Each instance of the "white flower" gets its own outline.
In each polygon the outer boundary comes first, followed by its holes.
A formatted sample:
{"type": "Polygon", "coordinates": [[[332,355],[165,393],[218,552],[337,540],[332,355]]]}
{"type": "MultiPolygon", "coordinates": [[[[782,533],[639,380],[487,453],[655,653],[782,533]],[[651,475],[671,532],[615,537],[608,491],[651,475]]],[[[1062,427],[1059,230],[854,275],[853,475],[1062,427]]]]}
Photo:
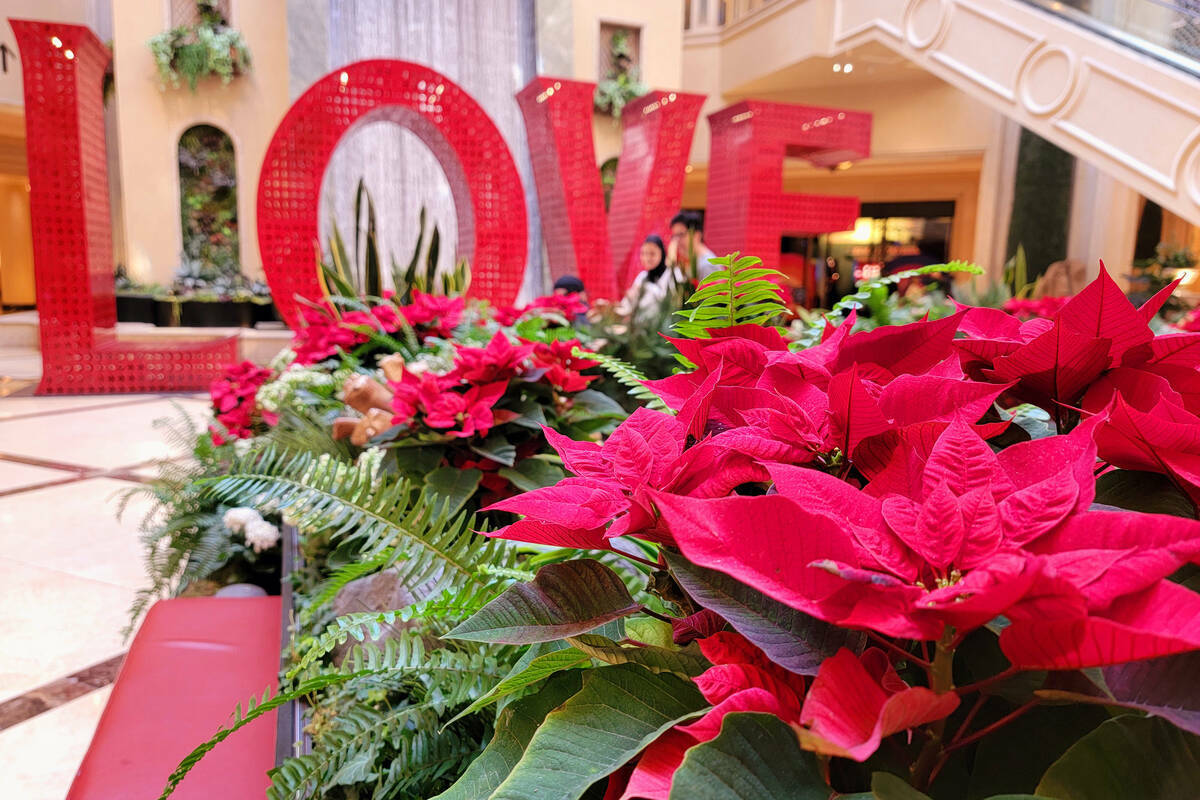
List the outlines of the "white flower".
{"type": "Polygon", "coordinates": [[[252,508],[242,507],[238,508],[232,508],[226,511],[223,518],[224,525],[231,531],[237,533],[243,532],[252,522],[263,522],[262,518],[258,511],[252,508]]]}
{"type": "Polygon", "coordinates": [[[247,524],[244,533],[245,542],[257,553],[269,549],[280,541],[280,531],[276,526],[260,518],[247,524]]]}
{"type": "Polygon", "coordinates": [[[371,482],[377,481],[382,464],[384,453],[383,449],[376,447],[372,447],[361,453],[358,457],[355,466],[360,471],[365,471],[370,477],[371,482]]]}

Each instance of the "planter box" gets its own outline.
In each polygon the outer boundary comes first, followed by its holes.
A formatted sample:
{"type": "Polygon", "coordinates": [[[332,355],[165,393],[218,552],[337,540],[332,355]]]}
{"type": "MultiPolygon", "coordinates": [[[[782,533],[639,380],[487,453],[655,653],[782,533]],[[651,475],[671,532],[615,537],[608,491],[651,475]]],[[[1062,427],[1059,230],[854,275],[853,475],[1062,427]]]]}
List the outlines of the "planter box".
{"type": "Polygon", "coordinates": [[[116,310],[118,322],[132,322],[155,323],[157,299],[153,295],[143,294],[116,294],[116,310]]]}
{"type": "Polygon", "coordinates": [[[186,301],[179,302],[180,310],[180,326],[185,327],[253,327],[257,306],[249,301],[186,301]]]}
{"type": "Polygon", "coordinates": [[[260,304],[258,303],[253,303],[254,309],[254,319],[256,323],[279,322],[283,321],[274,302],[260,304]]]}
{"type": "Polygon", "coordinates": [[[180,304],[178,301],[169,299],[159,299],[155,301],[155,309],[154,324],[159,327],[178,327],[180,323],[179,308],[180,304]]]}

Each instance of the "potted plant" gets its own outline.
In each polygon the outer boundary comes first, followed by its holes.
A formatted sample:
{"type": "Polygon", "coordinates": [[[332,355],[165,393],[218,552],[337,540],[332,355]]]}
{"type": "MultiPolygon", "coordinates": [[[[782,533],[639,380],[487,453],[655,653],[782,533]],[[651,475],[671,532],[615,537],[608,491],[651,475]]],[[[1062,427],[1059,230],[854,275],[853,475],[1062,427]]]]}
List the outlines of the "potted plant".
{"type": "Polygon", "coordinates": [[[250,66],[250,53],[240,33],[229,26],[215,0],[196,0],[198,11],[198,21],[190,26],[180,26],[153,37],[149,42],[163,88],[169,85],[178,88],[181,80],[185,80],[194,92],[201,77],[218,76],[226,85],[235,77],[248,71],[250,66]]]}
{"type": "Polygon", "coordinates": [[[186,259],[177,273],[170,295],[164,298],[158,309],[157,325],[191,327],[252,327],[261,314],[260,307],[271,302],[269,288],[262,281],[254,281],[241,274],[233,264],[218,265],[198,260],[186,259]]]}
{"type": "Polygon", "coordinates": [[[633,62],[628,31],[620,30],[614,32],[610,46],[610,50],[613,66],[608,75],[597,84],[594,99],[594,107],[597,112],[610,114],[615,121],[619,121],[624,106],[633,100],[647,93],[650,89],[641,81],[640,72],[633,62]]]}

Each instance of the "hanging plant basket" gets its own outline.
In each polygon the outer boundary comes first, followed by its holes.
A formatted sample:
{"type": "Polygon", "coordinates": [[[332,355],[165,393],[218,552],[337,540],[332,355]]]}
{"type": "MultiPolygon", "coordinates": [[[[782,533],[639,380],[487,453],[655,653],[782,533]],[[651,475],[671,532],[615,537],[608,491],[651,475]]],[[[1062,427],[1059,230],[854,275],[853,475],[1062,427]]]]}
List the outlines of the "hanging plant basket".
{"type": "Polygon", "coordinates": [[[193,25],[177,27],[156,36],[149,41],[163,88],[170,86],[178,88],[184,80],[194,92],[200,80],[207,77],[218,77],[227,85],[232,79],[250,70],[250,53],[240,32],[228,26],[224,18],[212,5],[201,2],[199,21],[193,25]]]}

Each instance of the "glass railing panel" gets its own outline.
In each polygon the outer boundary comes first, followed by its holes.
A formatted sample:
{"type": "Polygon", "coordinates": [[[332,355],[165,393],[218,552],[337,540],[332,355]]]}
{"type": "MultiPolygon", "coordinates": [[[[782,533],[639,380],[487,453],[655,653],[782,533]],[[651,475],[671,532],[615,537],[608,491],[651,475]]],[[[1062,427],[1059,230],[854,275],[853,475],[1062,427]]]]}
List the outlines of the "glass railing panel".
{"type": "Polygon", "coordinates": [[[1086,27],[1102,35],[1200,77],[1200,0],[1023,0],[1027,3],[1086,27]]]}

